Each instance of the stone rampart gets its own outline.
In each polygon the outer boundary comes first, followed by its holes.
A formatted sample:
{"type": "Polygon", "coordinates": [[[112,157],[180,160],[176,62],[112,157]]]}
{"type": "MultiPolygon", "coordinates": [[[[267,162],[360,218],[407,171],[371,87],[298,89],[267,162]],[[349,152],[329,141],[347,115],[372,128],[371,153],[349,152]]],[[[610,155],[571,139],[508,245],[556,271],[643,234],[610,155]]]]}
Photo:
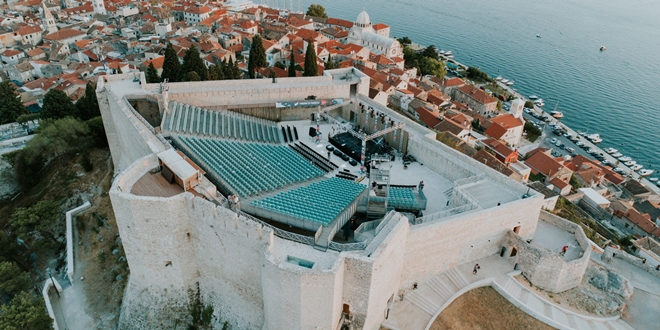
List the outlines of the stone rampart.
{"type": "Polygon", "coordinates": [[[516,234],[512,231],[508,231],[503,246],[508,248],[512,247],[517,250],[516,262],[524,275],[534,285],[545,290],[552,292],[562,292],[578,286],[582,281],[585,272],[590,260],[591,248],[589,241],[579,225],[573,223],[542,210],[538,218],[574,235],[584,253],[577,259],[569,261],[564,260],[558,253],[547,249],[531,245],[522,237],[516,234]]]}
{"type": "Polygon", "coordinates": [[[479,259],[499,252],[504,241],[507,231],[519,226],[521,236],[527,239],[532,238],[536,229],[540,206],[543,201],[542,197],[534,197],[506,203],[500,206],[484,210],[478,210],[447,218],[439,219],[412,226],[408,235],[403,262],[406,270],[402,277],[402,287],[410,286],[415,281],[424,281],[434,275],[443,272],[463,263],[479,259]]]}

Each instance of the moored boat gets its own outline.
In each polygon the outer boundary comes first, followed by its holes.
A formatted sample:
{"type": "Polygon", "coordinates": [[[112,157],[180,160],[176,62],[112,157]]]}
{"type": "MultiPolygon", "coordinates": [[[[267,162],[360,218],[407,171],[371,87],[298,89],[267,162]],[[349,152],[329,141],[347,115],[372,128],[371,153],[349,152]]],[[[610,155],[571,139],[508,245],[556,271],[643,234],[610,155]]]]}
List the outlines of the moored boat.
{"type": "Polygon", "coordinates": [[[652,182],[657,182],[659,179],[656,177],[651,178],[647,179],[652,182]]]}
{"type": "Polygon", "coordinates": [[[618,152],[618,150],[613,148],[606,148],[604,151],[609,154],[613,154],[618,152]]]}
{"type": "Polygon", "coordinates": [[[618,158],[623,156],[623,154],[619,152],[616,152],[611,155],[611,156],[615,158],[618,158]]]}
{"type": "Polygon", "coordinates": [[[618,160],[622,162],[626,162],[631,160],[631,157],[627,156],[621,156],[623,157],[619,157],[618,160]]]}
{"type": "Polygon", "coordinates": [[[500,81],[503,79],[501,76],[499,76],[494,79],[499,82],[500,81]]]}
{"type": "Polygon", "coordinates": [[[514,81],[510,81],[505,84],[508,86],[512,86],[514,83],[514,81]]]}
{"type": "Polygon", "coordinates": [[[562,112],[558,111],[551,111],[551,115],[555,118],[559,119],[564,117],[564,114],[562,112]]]}
{"type": "Polygon", "coordinates": [[[632,160],[630,161],[628,161],[623,164],[627,166],[632,166],[638,163],[635,162],[637,161],[632,160]]]}
{"type": "Polygon", "coordinates": [[[506,84],[510,81],[507,79],[503,79],[502,78],[501,83],[506,84]]]}
{"type": "Polygon", "coordinates": [[[629,168],[633,171],[637,171],[643,168],[643,166],[639,164],[637,164],[632,166],[629,168]]]}
{"type": "Polygon", "coordinates": [[[654,171],[652,170],[646,169],[642,169],[638,171],[638,174],[641,176],[647,176],[651,175],[654,171]]]}
{"type": "Polygon", "coordinates": [[[537,100],[539,97],[536,95],[530,95],[528,98],[533,101],[533,100],[537,100]]]}

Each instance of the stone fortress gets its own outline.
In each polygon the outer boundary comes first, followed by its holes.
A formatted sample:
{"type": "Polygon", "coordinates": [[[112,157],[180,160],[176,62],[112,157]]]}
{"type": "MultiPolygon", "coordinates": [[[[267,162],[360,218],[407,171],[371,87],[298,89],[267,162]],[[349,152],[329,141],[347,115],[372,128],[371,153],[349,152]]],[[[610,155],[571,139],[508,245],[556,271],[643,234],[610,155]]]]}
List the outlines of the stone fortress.
{"type": "MultiPolygon", "coordinates": [[[[225,320],[235,329],[338,329],[349,322],[354,329],[378,329],[401,309],[410,292],[444,274],[458,282],[466,280],[454,269],[492,255],[508,259],[538,286],[557,292],[579,285],[585,271],[591,249],[582,229],[541,210],[545,197],[436,141],[435,133],[368,98],[369,78],[355,68],[328,70],[316,77],[154,84],[147,84],[143,73],[105,76],[98,79],[97,94],[116,172],[110,195],[131,274],[123,300],[120,329],[172,329],[183,326],[191,291],[199,289],[204,304],[213,305],[217,329],[225,320]],[[568,260],[557,255],[558,246],[535,247],[537,226],[561,231],[576,243],[568,260]],[[240,207],[230,206],[225,196],[238,195],[240,207]],[[359,145],[369,139],[364,167],[359,145]],[[373,148],[387,149],[388,155],[368,153],[373,148]],[[357,156],[346,141],[358,145],[357,156]],[[424,179],[424,189],[417,186],[424,179]]],[[[432,321],[438,306],[426,304],[421,320],[432,321]]],[[[398,323],[401,330],[417,327],[398,323]]]]}

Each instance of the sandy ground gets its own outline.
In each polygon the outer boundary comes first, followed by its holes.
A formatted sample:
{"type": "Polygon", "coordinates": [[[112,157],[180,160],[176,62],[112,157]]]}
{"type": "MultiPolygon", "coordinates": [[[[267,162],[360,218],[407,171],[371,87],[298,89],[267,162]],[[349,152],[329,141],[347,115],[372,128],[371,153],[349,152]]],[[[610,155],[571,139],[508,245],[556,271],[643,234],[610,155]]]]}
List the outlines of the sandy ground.
{"type": "Polygon", "coordinates": [[[470,291],[462,295],[458,298],[443,311],[439,315],[431,326],[430,330],[455,329],[523,329],[548,330],[553,328],[533,318],[510,303],[493,289],[489,287],[482,287],[470,291]]]}

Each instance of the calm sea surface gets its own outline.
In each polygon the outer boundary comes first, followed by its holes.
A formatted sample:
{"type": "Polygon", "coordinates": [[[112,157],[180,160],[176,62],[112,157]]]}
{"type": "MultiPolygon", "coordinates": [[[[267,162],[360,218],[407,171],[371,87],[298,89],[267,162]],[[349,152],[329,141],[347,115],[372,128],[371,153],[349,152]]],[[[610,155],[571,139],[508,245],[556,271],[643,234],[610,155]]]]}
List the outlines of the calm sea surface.
{"type": "MultiPolygon", "coordinates": [[[[480,68],[494,77],[500,75],[515,82],[514,88],[525,96],[536,94],[546,101],[545,111],[551,111],[559,100],[558,109],[566,114],[563,122],[576,130],[600,134],[604,141],[600,147],[613,147],[630,156],[646,168],[660,170],[660,40],[660,1],[652,0],[567,0],[552,1],[530,0],[430,0],[374,0],[362,1],[340,0],[299,0],[303,11],[312,3],[322,4],[330,16],[354,21],[363,6],[369,14],[373,23],[382,22],[389,25],[393,36],[408,36],[412,41],[422,45],[434,45],[440,50],[451,50],[459,62],[480,68]],[[607,46],[607,51],[599,52],[600,46],[607,46]]],[[[279,6],[288,8],[291,1],[280,0],[279,6]]],[[[267,4],[277,7],[277,1],[271,0],[267,4]]],[[[299,3],[293,2],[294,10],[299,3]]]]}

